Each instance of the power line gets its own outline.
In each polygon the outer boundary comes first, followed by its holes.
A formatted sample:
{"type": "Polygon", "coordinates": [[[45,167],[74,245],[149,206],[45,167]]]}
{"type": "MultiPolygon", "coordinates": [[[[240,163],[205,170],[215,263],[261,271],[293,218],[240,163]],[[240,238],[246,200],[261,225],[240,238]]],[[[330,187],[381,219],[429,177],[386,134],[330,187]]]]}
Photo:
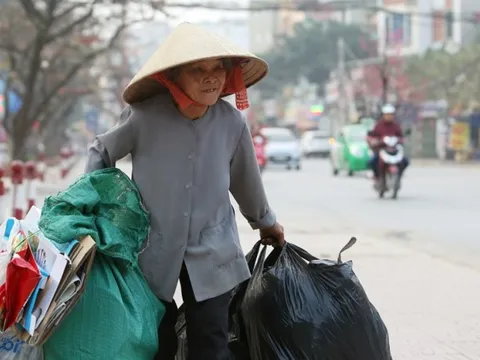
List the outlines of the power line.
{"type": "MultiPolygon", "coordinates": [[[[307,3],[298,5],[282,4],[274,4],[266,2],[258,2],[257,5],[243,6],[225,1],[225,3],[203,2],[183,3],[185,2],[171,2],[164,4],[162,3],[164,8],[201,9],[205,9],[215,11],[250,12],[304,12],[309,13],[313,12],[320,13],[339,11],[339,12],[351,10],[362,10],[371,11],[372,13],[381,12],[390,14],[432,19],[433,18],[444,17],[431,12],[399,11],[379,6],[372,6],[359,4],[354,1],[333,1],[321,3],[307,3]]],[[[459,22],[480,23],[480,12],[469,12],[450,18],[454,22],[459,22]]]]}

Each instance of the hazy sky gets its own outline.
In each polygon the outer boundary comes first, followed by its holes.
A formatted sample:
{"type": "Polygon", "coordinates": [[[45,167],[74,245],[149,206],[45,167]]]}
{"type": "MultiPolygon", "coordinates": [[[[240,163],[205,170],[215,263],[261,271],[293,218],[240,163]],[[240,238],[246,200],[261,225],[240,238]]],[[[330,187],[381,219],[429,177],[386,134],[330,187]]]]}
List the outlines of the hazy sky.
{"type": "MultiPolygon", "coordinates": [[[[191,22],[193,23],[198,22],[213,21],[235,17],[247,17],[247,14],[244,12],[222,11],[213,10],[207,9],[192,9],[188,10],[177,8],[173,9],[168,9],[171,14],[176,16],[176,18],[170,21],[174,25],[183,22],[191,22]]],[[[206,1],[200,0],[170,0],[166,3],[200,3],[206,1]]],[[[250,0],[236,0],[231,2],[233,2],[238,4],[244,7],[248,6],[250,0]]],[[[228,0],[211,0],[208,2],[213,3],[226,4],[228,0]]]]}

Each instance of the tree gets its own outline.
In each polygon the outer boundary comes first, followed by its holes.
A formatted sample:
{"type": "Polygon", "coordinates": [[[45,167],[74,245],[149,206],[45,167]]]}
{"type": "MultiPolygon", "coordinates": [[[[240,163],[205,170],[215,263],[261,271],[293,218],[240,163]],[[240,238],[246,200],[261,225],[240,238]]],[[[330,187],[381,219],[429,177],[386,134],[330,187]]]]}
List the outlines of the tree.
{"type": "Polygon", "coordinates": [[[467,105],[480,99],[480,46],[476,44],[472,44],[457,51],[447,51],[447,49],[433,50],[429,50],[425,54],[409,58],[406,64],[405,71],[413,87],[412,91],[425,93],[426,97],[431,100],[446,100],[451,107],[460,104],[467,105]]]}
{"type": "Polygon", "coordinates": [[[292,85],[296,84],[300,76],[304,76],[311,82],[319,85],[319,91],[323,92],[324,86],[330,75],[331,71],[338,67],[338,42],[341,37],[344,41],[347,49],[345,60],[353,60],[365,58],[369,55],[367,50],[362,45],[362,39],[367,39],[368,35],[360,27],[334,22],[306,21],[297,25],[294,36],[280,38],[278,45],[270,52],[264,55],[270,66],[270,76],[258,85],[264,96],[269,97],[273,95],[280,89],[287,85],[292,85]]]}
{"type": "MultiPolygon", "coordinates": [[[[153,1],[149,0],[124,1],[88,0],[20,0],[0,5],[0,59],[7,65],[2,77],[5,83],[4,95],[11,91],[18,92],[22,101],[19,111],[10,113],[8,103],[8,96],[4,96],[7,102],[5,105],[4,126],[10,138],[11,154],[13,158],[24,158],[26,140],[30,134],[34,124],[39,121],[44,129],[55,117],[55,111],[61,113],[65,110],[58,106],[72,90],[71,85],[82,80],[95,60],[109,52],[115,45],[124,29],[136,22],[150,19],[152,15],[146,16],[144,10],[152,5],[153,1]]],[[[153,4],[157,8],[162,8],[163,0],[153,4]]]]}

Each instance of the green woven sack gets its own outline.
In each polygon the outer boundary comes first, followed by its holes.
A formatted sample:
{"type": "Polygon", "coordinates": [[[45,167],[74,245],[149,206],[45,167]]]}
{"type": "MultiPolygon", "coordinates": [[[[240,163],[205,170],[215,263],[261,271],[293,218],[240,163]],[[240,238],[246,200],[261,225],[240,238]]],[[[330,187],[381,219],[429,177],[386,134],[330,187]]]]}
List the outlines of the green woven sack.
{"type": "Polygon", "coordinates": [[[78,304],[50,338],[44,346],[45,360],[98,360],[102,359],[129,360],[150,360],[154,358],[158,348],[158,328],[165,310],[163,305],[151,291],[138,266],[138,254],[149,230],[149,219],[147,211],[143,208],[137,187],[122,171],[113,168],[96,171],[82,176],[65,191],[46,199],[42,211],[40,228],[47,237],[58,243],[64,243],[89,234],[97,243],[97,254],[87,284],[85,292],[78,304]]]}

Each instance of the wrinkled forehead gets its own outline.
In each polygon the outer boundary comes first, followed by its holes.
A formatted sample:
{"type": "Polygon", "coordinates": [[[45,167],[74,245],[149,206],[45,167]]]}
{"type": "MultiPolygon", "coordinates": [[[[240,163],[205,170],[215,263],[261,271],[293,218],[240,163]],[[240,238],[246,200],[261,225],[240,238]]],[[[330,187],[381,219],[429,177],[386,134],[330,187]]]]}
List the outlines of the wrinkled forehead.
{"type": "Polygon", "coordinates": [[[219,65],[226,65],[227,61],[226,59],[209,59],[205,60],[202,60],[194,62],[184,65],[184,67],[195,67],[212,68],[216,67],[219,65]]]}
{"type": "Polygon", "coordinates": [[[187,70],[193,68],[198,67],[206,69],[213,69],[220,65],[221,65],[227,70],[231,69],[232,65],[232,59],[224,59],[218,58],[220,59],[210,59],[202,60],[183,65],[177,67],[170,70],[168,76],[171,80],[175,79],[179,74],[183,70],[187,70]]]}

